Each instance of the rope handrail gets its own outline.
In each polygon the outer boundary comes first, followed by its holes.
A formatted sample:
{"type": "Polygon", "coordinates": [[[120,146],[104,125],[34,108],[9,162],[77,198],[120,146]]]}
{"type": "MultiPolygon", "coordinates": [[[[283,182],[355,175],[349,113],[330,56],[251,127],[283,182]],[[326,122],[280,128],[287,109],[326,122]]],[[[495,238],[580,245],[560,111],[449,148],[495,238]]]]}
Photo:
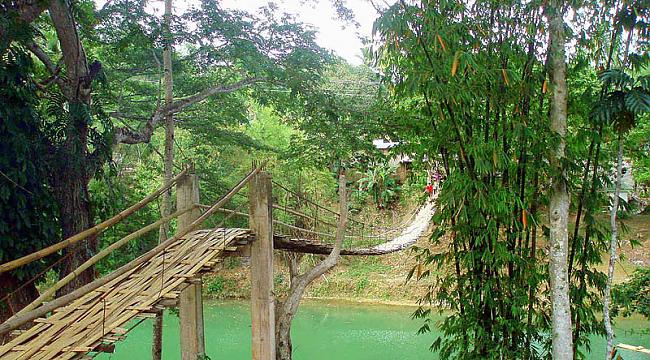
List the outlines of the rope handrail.
{"type": "MultiPolygon", "coordinates": [[[[309,233],[316,235],[328,237],[335,238],[335,234],[315,231],[303,228],[288,224],[279,220],[273,219],[273,223],[281,225],[300,232],[309,233]]],[[[217,211],[231,214],[233,216],[235,215],[243,217],[247,217],[250,215],[245,213],[238,211],[225,208],[218,208],[217,211]]],[[[346,235],[346,238],[360,238],[379,239],[383,239],[383,236],[353,235],[346,235]]],[[[201,208],[209,208],[209,205],[197,205],[201,208]]]]}
{"type": "MultiPolygon", "coordinates": [[[[428,202],[420,208],[412,223],[397,237],[381,244],[363,248],[341,249],[341,255],[358,255],[363,256],[378,255],[382,255],[406,249],[418,240],[430,224],[434,209],[432,202],[428,202]]],[[[274,248],[289,251],[325,255],[331,252],[332,246],[318,242],[314,242],[309,239],[299,239],[301,238],[286,239],[281,237],[274,240],[274,248]]]]}
{"type": "Polygon", "coordinates": [[[77,277],[83,272],[116,250],[127,244],[129,242],[145,234],[158,228],[163,224],[196,208],[196,206],[192,206],[176,212],[138,230],[113,243],[93,256],[50,287],[37,298],[13,316],[18,316],[36,308],[51,296],[55,294],[59,289],[66,285],[77,277]]]}
{"type": "Polygon", "coordinates": [[[167,183],[135,204],[109,219],[101,223],[57,243],[17,259],[5,263],[0,265],[0,274],[14,269],[45,257],[96,234],[100,233],[106,229],[120,222],[145,206],[156,198],[161,194],[169,189],[183,176],[189,171],[185,169],[167,183]]]}
{"type": "MultiPolygon", "coordinates": [[[[273,220],[273,222],[286,227],[290,228],[290,229],[302,232],[309,233],[316,235],[324,236],[334,238],[336,237],[335,234],[329,233],[320,232],[303,228],[285,223],[279,220],[273,220]]],[[[345,238],[349,238],[353,239],[356,238],[379,239],[384,239],[384,236],[366,235],[345,235],[345,238]]]]}
{"type": "Polygon", "coordinates": [[[289,213],[293,215],[317,222],[318,222],[331,226],[336,227],[337,225],[322,219],[315,218],[311,216],[300,211],[288,208],[286,205],[281,205],[273,204],[273,208],[282,211],[289,213]]]}
{"type": "MultiPolygon", "coordinates": [[[[273,184],[276,185],[282,189],[308,203],[313,205],[338,217],[341,214],[324,206],[319,204],[312,200],[299,193],[289,189],[283,185],[273,180],[273,184]]],[[[399,227],[387,227],[379,226],[367,223],[357,219],[353,217],[349,217],[348,220],[355,223],[371,228],[384,230],[388,230],[388,232],[404,228],[403,226],[399,227]]]]}
{"type": "Polygon", "coordinates": [[[317,207],[318,208],[331,213],[335,215],[335,216],[339,216],[341,215],[337,212],[317,203],[301,194],[289,189],[281,184],[273,180],[272,182],[275,186],[276,185],[282,189],[308,203],[317,207]]]}
{"type": "Polygon", "coordinates": [[[24,314],[18,317],[13,317],[0,325],[0,335],[4,334],[21,326],[28,322],[44,315],[57,308],[77,299],[136,268],[141,265],[150,260],[187,234],[195,230],[211,215],[226,203],[256,175],[263,169],[265,162],[254,169],[233,188],[202,215],[187,227],[171,238],[164,241],[159,244],[151,250],[119,268],[106,276],[95,280],[69,293],[50,302],[44,303],[39,307],[24,314]]]}
{"type": "MultiPolygon", "coordinates": [[[[210,231],[203,236],[202,239],[204,239],[210,236],[218,231],[224,231],[225,233],[226,228],[221,228],[229,219],[236,215],[240,215],[242,214],[248,216],[248,215],[243,213],[239,211],[244,204],[242,203],[234,210],[227,209],[223,208],[218,209],[218,211],[228,210],[229,214],[225,217],[210,231]]],[[[203,206],[197,204],[197,207],[201,208],[203,206]]]]}

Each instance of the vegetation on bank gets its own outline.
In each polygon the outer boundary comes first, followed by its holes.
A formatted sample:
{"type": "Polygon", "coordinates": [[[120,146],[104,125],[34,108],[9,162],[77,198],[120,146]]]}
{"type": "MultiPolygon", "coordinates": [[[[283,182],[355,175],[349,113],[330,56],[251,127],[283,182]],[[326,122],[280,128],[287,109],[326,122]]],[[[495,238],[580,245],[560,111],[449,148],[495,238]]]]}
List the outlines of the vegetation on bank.
{"type": "MultiPolygon", "coordinates": [[[[426,290],[427,282],[406,282],[406,275],[417,263],[412,249],[388,255],[372,257],[344,257],[336,268],[315,282],[309,289],[306,296],[311,298],[326,299],[342,299],[363,302],[404,304],[417,305],[419,299],[426,290]]],[[[619,309],[617,314],[624,315],[635,313],[645,314],[642,309],[647,308],[647,293],[650,285],[647,281],[647,274],[650,264],[650,215],[634,215],[626,223],[626,230],[622,235],[622,257],[615,279],[614,302],[619,309]]],[[[218,299],[248,299],[250,295],[249,267],[244,258],[229,258],[224,260],[218,273],[205,279],[204,290],[206,296],[218,299]]],[[[276,260],[275,289],[281,294],[286,292],[288,284],[288,274],[280,255],[276,260]]],[[[430,245],[427,239],[423,238],[415,245],[421,247],[430,245]]],[[[409,211],[400,207],[399,211],[409,211]]],[[[601,265],[601,270],[605,269],[605,265],[601,265]]],[[[310,262],[309,256],[304,261],[310,262]]]]}
{"type": "MultiPolygon", "coordinates": [[[[194,163],[200,180],[202,203],[212,203],[247,172],[253,159],[269,159],[268,168],[278,182],[333,209],[337,208],[337,178],[344,168],[350,173],[350,212],[378,225],[399,224],[422,200],[424,187],[434,174],[442,178],[433,231],[410,251],[381,257],[343,259],[337,271],[323,275],[309,290],[308,295],[415,300],[421,305],[413,315],[422,319],[421,333],[429,332],[432,310],[449,308],[433,347],[444,358],[540,359],[560,348],[562,358],[581,357],[593,334],[613,336],[598,314],[607,313],[611,281],[622,278],[617,265],[617,244],[622,242],[627,260],[642,268],[613,289],[614,311],[647,313],[647,251],[628,248],[627,239],[648,245],[647,215],[629,216],[630,231],[617,243],[617,229],[630,210],[610,199],[609,189],[621,190],[622,158],[630,158],[640,200],[647,199],[650,176],[650,57],[648,53],[650,10],[646,0],[561,1],[398,1],[379,8],[363,66],[351,66],[317,44],[313,30],[269,4],[256,14],[225,9],[218,0],[204,0],[178,14],[152,15],[141,0],[108,1],[100,8],[91,0],[53,0],[0,2],[0,218],[0,259],[6,263],[92,226],[145,196],[187,163],[194,163]],[[412,162],[412,178],[398,182],[391,159],[407,155],[412,162]],[[400,143],[387,155],[376,150],[371,140],[382,138],[400,143]],[[604,254],[610,252],[610,268],[606,268],[604,254]]],[[[1,320],[38,296],[37,285],[66,275],[97,252],[169,210],[174,201],[150,205],[113,229],[19,270],[2,274],[1,320]]],[[[175,225],[144,237],[108,257],[59,292],[64,294],[134,259],[176,229],[175,225]]],[[[236,290],[246,293],[245,265],[226,258],[223,271],[206,283],[206,291],[214,296],[237,296],[236,290]]],[[[286,292],[289,276],[279,260],[275,285],[286,292]]],[[[332,1],[344,19],[350,17],[344,1],[332,1]]],[[[245,219],[229,218],[225,226],[245,227],[245,219]]],[[[301,263],[304,268],[319,257],[304,256],[301,263]]],[[[246,205],[243,197],[232,200],[235,208],[246,205]]],[[[208,227],[225,218],[218,215],[208,227]]]]}

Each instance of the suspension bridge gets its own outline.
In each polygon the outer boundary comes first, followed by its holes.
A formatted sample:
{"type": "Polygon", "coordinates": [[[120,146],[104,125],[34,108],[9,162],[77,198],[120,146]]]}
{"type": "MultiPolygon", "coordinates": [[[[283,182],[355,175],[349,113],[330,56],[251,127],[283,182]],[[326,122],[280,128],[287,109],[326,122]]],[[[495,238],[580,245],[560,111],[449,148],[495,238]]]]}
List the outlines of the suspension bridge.
{"type": "MultiPolygon", "coordinates": [[[[91,359],[101,353],[113,352],[116,342],[124,339],[133,328],[168,307],[179,307],[181,352],[183,359],[195,360],[204,354],[202,276],[217,271],[224,257],[245,255],[251,258],[251,297],[252,359],[274,359],[275,347],[273,276],[273,249],[314,254],[329,254],[340,214],[310,199],[304,194],[273,181],[262,165],[254,166],[251,171],[223,196],[210,205],[201,204],[197,176],[189,166],[163,186],[112,218],[58,243],[0,266],[0,273],[10,271],[48,256],[60,255],[72,245],[101,234],[151,203],[163,193],[175,187],[177,211],[135,231],[98,252],[78,268],[42,292],[38,298],[0,325],[0,335],[5,335],[5,341],[0,347],[0,359],[91,359]],[[176,221],[176,234],[114,271],[70,293],[57,297],[57,291],[115,251],[172,221],[176,221]],[[248,223],[240,227],[229,227],[236,217],[248,223]]],[[[413,244],[428,228],[434,211],[433,202],[428,200],[404,225],[391,228],[377,226],[351,217],[341,255],[380,255],[402,250],[413,244]]]]}

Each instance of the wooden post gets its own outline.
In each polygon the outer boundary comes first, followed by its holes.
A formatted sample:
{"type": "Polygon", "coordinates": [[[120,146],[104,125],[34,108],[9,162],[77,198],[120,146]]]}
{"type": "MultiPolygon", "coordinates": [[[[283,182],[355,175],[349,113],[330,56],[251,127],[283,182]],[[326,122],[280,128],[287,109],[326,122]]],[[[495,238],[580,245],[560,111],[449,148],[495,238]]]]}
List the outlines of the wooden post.
{"type": "Polygon", "coordinates": [[[272,360],[276,359],[275,334],[275,301],[273,293],[273,238],[272,215],[272,188],[270,175],[263,171],[252,179],[249,186],[250,216],[250,227],[256,236],[251,245],[251,296],[252,360],[272,360]]]}
{"type": "MultiPolygon", "coordinates": [[[[191,280],[189,285],[181,291],[179,298],[179,308],[181,347],[182,360],[195,360],[205,355],[204,325],[202,297],[202,278],[196,278],[191,280]]],[[[199,203],[199,191],[197,178],[192,170],[190,173],[179,180],[177,187],[177,209],[185,209],[199,203]]],[[[195,220],[200,217],[200,210],[197,208],[178,217],[178,230],[179,232],[186,228],[195,220]]]]}

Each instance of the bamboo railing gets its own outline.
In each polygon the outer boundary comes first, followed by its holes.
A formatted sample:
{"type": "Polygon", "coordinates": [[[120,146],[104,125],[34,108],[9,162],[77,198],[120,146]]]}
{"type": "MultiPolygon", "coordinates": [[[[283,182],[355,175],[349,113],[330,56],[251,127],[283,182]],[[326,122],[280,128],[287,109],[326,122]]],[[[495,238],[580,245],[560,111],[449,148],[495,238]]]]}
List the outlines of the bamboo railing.
{"type": "Polygon", "coordinates": [[[57,243],[25,256],[0,265],[0,274],[14,269],[45,257],[87,238],[99,234],[104,230],[120,222],[129,216],[147,205],[165,191],[169,189],[183,176],[189,171],[185,169],[176,176],[160,188],[130,207],[111,218],[101,223],[57,243]]]}
{"type": "MultiPolygon", "coordinates": [[[[34,309],[15,316],[0,324],[0,335],[4,334],[19,327],[81,297],[145,263],[164,251],[166,248],[179,240],[189,233],[199,228],[204,221],[227,203],[256,175],[263,169],[265,163],[255,168],[225,195],[219,200],[211,206],[197,219],[188,226],[178,232],[175,236],[162,242],[151,250],[119,268],[113,272],[105,276],[85,285],[70,293],[43,304],[34,309]]],[[[184,172],[171,181],[177,181],[184,172]]]]}
{"type": "Polygon", "coordinates": [[[61,288],[69,283],[90,267],[94,265],[114,251],[125,245],[129,242],[149,232],[157,229],[162,225],[190,211],[196,207],[190,207],[176,212],[136,231],[113,243],[96,254],[49,288],[41,294],[38,298],[15,314],[16,317],[21,315],[36,308],[53,295],[61,288]]]}

